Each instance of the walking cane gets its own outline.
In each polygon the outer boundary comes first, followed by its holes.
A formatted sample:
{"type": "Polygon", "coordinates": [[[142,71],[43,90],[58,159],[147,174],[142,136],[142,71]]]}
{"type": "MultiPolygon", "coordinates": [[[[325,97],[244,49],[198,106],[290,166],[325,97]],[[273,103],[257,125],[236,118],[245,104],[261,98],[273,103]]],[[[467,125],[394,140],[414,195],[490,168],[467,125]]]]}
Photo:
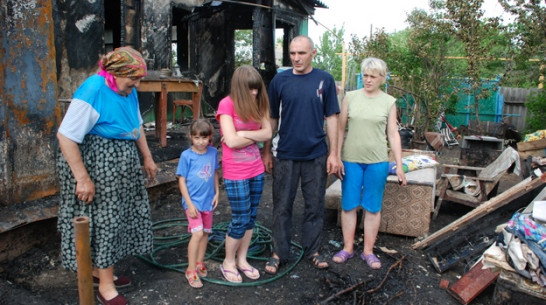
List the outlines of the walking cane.
{"type": "Polygon", "coordinates": [[[90,249],[90,242],[89,217],[81,216],[73,219],[76,249],[77,268],[78,288],[80,305],[94,305],[93,291],[92,268],[90,249]]]}

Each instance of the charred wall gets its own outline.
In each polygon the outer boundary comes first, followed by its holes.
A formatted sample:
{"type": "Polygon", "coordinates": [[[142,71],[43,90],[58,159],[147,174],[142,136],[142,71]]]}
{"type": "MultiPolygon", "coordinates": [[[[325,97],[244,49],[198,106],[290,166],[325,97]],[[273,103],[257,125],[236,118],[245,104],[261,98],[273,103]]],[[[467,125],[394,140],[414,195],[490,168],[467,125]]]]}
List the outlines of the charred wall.
{"type": "Polygon", "coordinates": [[[0,150],[2,155],[0,159],[0,204],[5,205],[31,200],[54,194],[57,190],[57,181],[54,162],[56,149],[55,134],[59,116],[59,109],[56,102],[57,84],[55,61],[56,56],[54,40],[53,4],[51,0],[8,0],[0,12],[1,35],[0,58],[0,150]]]}
{"type": "MultiPolygon", "coordinates": [[[[205,85],[203,100],[215,110],[219,102],[229,91],[229,82],[234,69],[234,30],[239,29],[254,29],[254,67],[261,68],[266,83],[274,76],[274,28],[284,28],[285,50],[290,39],[299,33],[301,24],[316,3],[312,0],[260,0],[241,3],[230,1],[215,3],[203,0],[99,0],[91,1],[69,0],[4,0],[0,15],[1,34],[0,59],[0,204],[6,205],[28,201],[56,193],[58,186],[55,164],[57,150],[55,134],[62,115],[60,100],[69,100],[79,85],[89,76],[97,71],[99,57],[112,48],[128,45],[140,50],[147,60],[149,69],[156,70],[172,66],[171,49],[172,25],[177,25],[178,61],[189,77],[201,79],[205,85]]],[[[152,103],[152,95],[141,97],[141,110],[146,111],[152,103]]]]}
{"type": "Polygon", "coordinates": [[[204,80],[205,87],[203,93],[205,99],[215,110],[220,100],[229,92],[227,80],[228,75],[232,75],[233,67],[234,32],[231,26],[227,26],[227,13],[225,9],[214,13],[207,18],[199,18],[194,24],[196,32],[201,34],[192,37],[195,44],[195,49],[199,50],[195,55],[196,71],[200,78],[204,80]]]}
{"type": "Polygon", "coordinates": [[[92,1],[80,1],[74,0],[68,1],[56,0],[54,8],[55,29],[55,33],[57,56],[57,68],[59,92],[58,97],[62,99],[69,99],[80,84],[97,69],[97,65],[100,54],[104,54],[104,42],[103,38],[104,32],[104,0],[92,1]]]}

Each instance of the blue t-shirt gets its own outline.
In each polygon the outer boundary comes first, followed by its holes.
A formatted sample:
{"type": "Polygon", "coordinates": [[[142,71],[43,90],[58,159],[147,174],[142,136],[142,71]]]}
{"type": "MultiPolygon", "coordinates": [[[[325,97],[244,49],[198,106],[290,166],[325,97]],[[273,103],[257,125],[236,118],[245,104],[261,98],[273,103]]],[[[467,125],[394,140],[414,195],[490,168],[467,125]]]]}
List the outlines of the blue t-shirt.
{"type": "Polygon", "coordinates": [[[313,68],[310,73],[301,75],[293,74],[292,69],[281,72],[274,77],[269,86],[268,91],[270,102],[270,117],[279,120],[278,135],[278,141],[276,149],[276,157],[282,159],[303,161],[313,159],[327,154],[328,150],[325,139],[324,122],[325,117],[339,113],[339,109],[334,78],[328,73],[322,70],[313,68]]]}
{"type": "Polygon", "coordinates": [[[104,77],[97,75],[93,75],[86,80],[76,91],[59,129],[60,133],[77,143],[81,143],[86,134],[94,134],[105,138],[114,139],[137,140],[140,136],[140,127],[142,120],[139,109],[138,96],[135,87],[128,96],[123,96],[116,93],[106,85],[104,77]]]}
{"type": "MultiPolygon", "coordinates": [[[[218,157],[218,153],[217,149],[209,145],[205,154],[199,154],[193,151],[190,147],[182,152],[179,161],[176,173],[177,176],[185,177],[189,195],[196,208],[201,212],[211,211],[213,210],[212,201],[215,195],[215,191],[214,178],[216,170],[219,168],[218,157]]],[[[182,204],[185,209],[187,209],[187,204],[182,196],[182,204]]]]}

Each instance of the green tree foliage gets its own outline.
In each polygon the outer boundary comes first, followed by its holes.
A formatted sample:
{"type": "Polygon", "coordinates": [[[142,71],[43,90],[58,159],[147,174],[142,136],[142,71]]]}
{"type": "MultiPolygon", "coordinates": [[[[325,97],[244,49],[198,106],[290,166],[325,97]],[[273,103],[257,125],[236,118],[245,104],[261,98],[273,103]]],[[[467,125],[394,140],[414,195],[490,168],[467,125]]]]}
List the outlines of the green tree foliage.
{"type": "MultiPolygon", "coordinates": [[[[466,93],[474,95],[474,112],[476,121],[479,126],[479,100],[483,98],[487,98],[491,92],[483,87],[483,70],[487,61],[491,61],[492,55],[489,51],[491,50],[495,41],[489,38],[498,26],[499,22],[498,18],[484,19],[484,12],[481,8],[484,0],[468,0],[464,1],[454,0],[445,0],[446,16],[450,20],[452,27],[448,30],[463,44],[467,65],[466,73],[469,85],[466,93]]],[[[437,0],[438,8],[443,8],[444,4],[437,0]]]]}
{"type": "Polygon", "coordinates": [[[423,135],[436,121],[440,114],[450,108],[453,104],[452,96],[455,92],[449,91],[451,79],[448,71],[452,69],[449,65],[454,63],[446,60],[446,55],[452,44],[452,38],[444,29],[448,26],[444,20],[435,15],[430,15],[422,10],[415,10],[408,17],[410,29],[392,34],[386,34],[383,29],[376,30],[370,38],[364,37],[360,39],[353,34],[350,49],[357,61],[361,62],[364,58],[372,56],[385,60],[392,78],[389,82],[390,94],[402,96],[410,93],[413,98],[414,104],[404,105],[404,109],[399,108],[398,113],[413,117],[413,122],[406,122],[413,125],[418,137],[423,135]]]}
{"type": "Polygon", "coordinates": [[[530,96],[526,105],[528,112],[527,122],[529,125],[529,130],[530,132],[538,130],[546,129],[546,90],[543,88],[536,93],[530,96]]]}
{"type": "Polygon", "coordinates": [[[340,30],[334,27],[332,31],[324,31],[323,35],[319,39],[317,46],[316,44],[317,53],[314,59],[314,67],[324,70],[333,75],[336,80],[342,80],[342,59],[341,55],[342,51],[343,37],[345,31],[343,25],[340,30]]]}
{"type": "Polygon", "coordinates": [[[507,70],[507,61],[500,58],[510,57],[512,53],[511,36],[501,30],[498,18],[483,18],[482,0],[459,1],[455,0],[431,0],[429,11],[415,10],[408,15],[409,29],[392,34],[386,34],[381,29],[368,38],[359,39],[353,35],[351,50],[359,60],[369,56],[380,57],[386,61],[392,75],[389,88],[395,88],[390,93],[399,96],[410,92],[415,102],[412,110],[413,122],[418,135],[433,128],[441,113],[449,113],[454,110],[460,81],[465,80],[468,93],[476,97],[472,111],[479,122],[478,101],[487,97],[490,91],[482,89],[482,79],[496,78],[507,70]]]}
{"type": "Polygon", "coordinates": [[[515,17],[512,27],[513,39],[514,43],[521,51],[517,60],[521,60],[528,61],[529,58],[539,58],[543,65],[546,59],[546,1],[536,0],[499,0],[504,9],[515,17]]]}
{"type": "Polygon", "coordinates": [[[391,40],[389,35],[385,32],[383,28],[379,28],[369,37],[365,36],[361,38],[353,34],[351,37],[350,49],[352,53],[355,60],[360,63],[363,60],[368,57],[375,57],[380,58],[385,60],[390,57],[391,45],[391,40]]]}
{"type": "Polygon", "coordinates": [[[502,74],[502,84],[508,87],[531,88],[535,88],[538,86],[540,73],[540,62],[535,59],[538,55],[531,55],[526,49],[521,47],[523,45],[520,40],[522,31],[522,25],[518,23],[513,23],[503,26],[502,34],[508,42],[505,49],[506,53],[505,57],[508,59],[505,70],[498,74],[502,74]]]}
{"type": "MultiPolygon", "coordinates": [[[[546,74],[546,1],[534,0],[499,0],[505,10],[514,16],[513,33],[512,39],[520,52],[515,57],[517,67],[535,67],[533,76],[536,81],[538,79],[537,74],[543,75],[546,74]],[[536,63],[528,59],[537,59],[536,63]],[[536,67],[539,67],[538,74],[536,67]]],[[[537,94],[531,96],[526,105],[528,109],[528,115],[527,122],[531,131],[546,128],[546,94],[545,89],[541,89],[537,94]]]]}
{"type": "Polygon", "coordinates": [[[400,58],[393,67],[399,70],[401,85],[408,89],[412,92],[416,102],[413,114],[418,135],[432,129],[441,113],[448,112],[453,106],[453,96],[458,92],[453,86],[453,71],[460,69],[460,63],[447,59],[448,54],[452,51],[457,52],[460,47],[447,30],[449,23],[441,13],[433,11],[430,15],[421,10],[415,10],[409,15],[407,20],[411,26],[406,38],[405,52],[401,52],[400,58]]]}
{"type": "MultiPolygon", "coordinates": [[[[546,0],[498,0],[506,10],[515,16],[513,23],[507,24],[498,18],[484,18],[483,0],[431,0],[429,11],[415,10],[408,15],[407,21],[410,26],[407,30],[387,35],[382,28],[367,37],[360,38],[353,34],[348,48],[358,66],[363,59],[370,56],[382,58],[387,62],[391,76],[389,83],[389,93],[399,97],[410,93],[415,101],[411,113],[418,136],[432,128],[441,113],[449,113],[454,110],[458,90],[464,90],[476,99],[470,110],[475,114],[475,120],[479,121],[479,101],[488,97],[492,92],[483,89],[483,82],[488,79],[502,77],[501,81],[504,86],[536,87],[540,75],[546,75],[546,0]],[[465,87],[457,83],[463,80],[467,83],[465,87]]],[[[543,92],[530,99],[529,110],[538,112],[532,115],[537,121],[545,117],[542,111],[546,106],[546,96],[543,92]]]]}
{"type": "Polygon", "coordinates": [[[253,39],[253,35],[252,30],[235,30],[235,68],[244,65],[252,65],[252,52],[253,44],[252,46],[253,39]]]}
{"type": "Polygon", "coordinates": [[[368,57],[375,57],[380,58],[386,61],[389,66],[390,64],[390,59],[395,57],[390,51],[390,46],[391,42],[389,36],[382,27],[371,34],[371,37],[365,36],[361,38],[354,34],[351,35],[351,41],[348,48],[353,60],[353,66],[352,70],[356,76],[360,73],[360,66],[363,60],[368,57]]]}

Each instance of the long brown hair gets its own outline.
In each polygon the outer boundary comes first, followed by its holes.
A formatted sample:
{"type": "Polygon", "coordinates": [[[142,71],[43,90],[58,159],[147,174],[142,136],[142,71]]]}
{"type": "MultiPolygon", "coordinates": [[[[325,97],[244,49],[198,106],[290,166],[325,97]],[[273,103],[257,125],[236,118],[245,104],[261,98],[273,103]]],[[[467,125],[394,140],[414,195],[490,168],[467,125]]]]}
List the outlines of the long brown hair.
{"type": "Polygon", "coordinates": [[[269,101],[263,80],[259,73],[254,67],[248,65],[244,65],[237,68],[233,74],[231,82],[231,91],[230,96],[234,104],[235,111],[242,120],[246,122],[251,121],[260,122],[264,117],[269,118],[269,101]],[[250,93],[250,89],[258,89],[258,93],[256,99],[250,93]]]}

